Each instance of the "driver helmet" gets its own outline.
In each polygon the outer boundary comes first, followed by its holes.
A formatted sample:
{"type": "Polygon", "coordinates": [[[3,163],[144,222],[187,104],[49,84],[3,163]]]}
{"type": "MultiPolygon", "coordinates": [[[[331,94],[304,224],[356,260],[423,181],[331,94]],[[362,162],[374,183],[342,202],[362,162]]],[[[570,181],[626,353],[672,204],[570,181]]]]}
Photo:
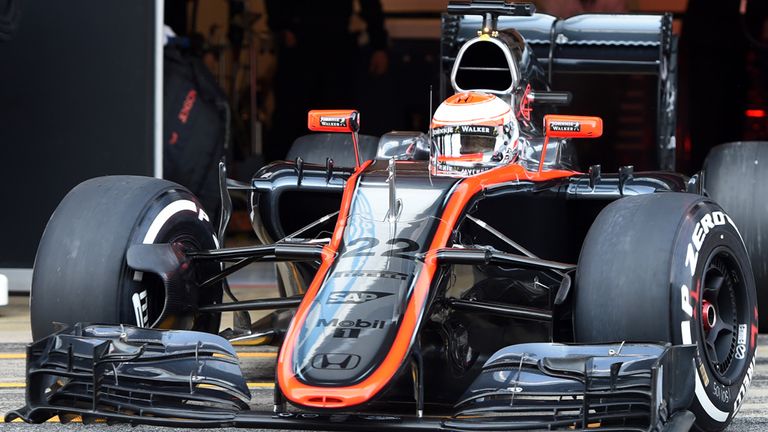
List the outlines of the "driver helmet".
{"type": "Polygon", "coordinates": [[[513,162],[518,156],[518,146],[519,130],[511,106],[494,95],[481,92],[462,92],[454,95],[445,100],[436,110],[431,123],[431,135],[433,139],[431,158],[436,173],[467,175],[473,175],[495,167],[513,162]]]}

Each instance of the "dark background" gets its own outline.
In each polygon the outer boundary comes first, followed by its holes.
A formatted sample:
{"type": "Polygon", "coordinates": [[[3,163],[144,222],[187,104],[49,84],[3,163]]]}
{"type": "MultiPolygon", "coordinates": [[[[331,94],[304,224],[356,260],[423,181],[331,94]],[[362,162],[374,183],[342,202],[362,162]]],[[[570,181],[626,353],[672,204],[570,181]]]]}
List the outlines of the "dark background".
{"type": "Polygon", "coordinates": [[[29,0],[22,3],[22,14],[18,31],[10,41],[0,42],[0,182],[0,268],[31,267],[43,227],[58,203],[68,190],[85,179],[96,176],[122,173],[153,175],[154,57],[154,1],[96,0],[29,0]]]}

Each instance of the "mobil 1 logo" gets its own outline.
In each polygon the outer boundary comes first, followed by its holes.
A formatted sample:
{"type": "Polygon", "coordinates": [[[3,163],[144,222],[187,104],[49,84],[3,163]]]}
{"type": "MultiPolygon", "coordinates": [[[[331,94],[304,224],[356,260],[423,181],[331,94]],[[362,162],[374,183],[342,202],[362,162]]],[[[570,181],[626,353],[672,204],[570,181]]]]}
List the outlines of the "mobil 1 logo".
{"type": "Polygon", "coordinates": [[[333,338],[358,338],[363,329],[380,330],[384,329],[388,323],[384,320],[377,320],[369,321],[361,319],[353,320],[340,320],[336,318],[330,320],[322,319],[318,320],[316,327],[327,328],[333,328],[333,338]]]}

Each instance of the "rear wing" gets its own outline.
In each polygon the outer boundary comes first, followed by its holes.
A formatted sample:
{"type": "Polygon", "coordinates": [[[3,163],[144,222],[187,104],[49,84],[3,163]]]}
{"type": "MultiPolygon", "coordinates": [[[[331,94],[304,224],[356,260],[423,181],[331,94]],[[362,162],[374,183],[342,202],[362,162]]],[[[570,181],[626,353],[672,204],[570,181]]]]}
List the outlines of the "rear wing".
{"type": "MultiPolygon", "coordinates": [[[[658,169],[674,170],[675,142],[675,104],[677,88],[677,52],[676,41],[672,34],[672,16],[668,14],[646,15],[633,15],[585,14],[562,20],[546,14],[516,14],[510,9],[511,16],[500,14],[497,18],[497,28],[500,33],[507,29],[515,29],[523,36],[546,71],[551,83],[554,74],[567,73],[612,74],[633,74],[652,75],[657,77],[657,131],[658,169]]],[[[464,15],[457,15],[455,9],[442,17],[441,54],[441,91],[449,90],[450,72],[459,49],[464,42],[476,36],[485,21],[481,11],[473,11],[473,6],[479,2],[469,2],[463,9],[464,15]]]]}

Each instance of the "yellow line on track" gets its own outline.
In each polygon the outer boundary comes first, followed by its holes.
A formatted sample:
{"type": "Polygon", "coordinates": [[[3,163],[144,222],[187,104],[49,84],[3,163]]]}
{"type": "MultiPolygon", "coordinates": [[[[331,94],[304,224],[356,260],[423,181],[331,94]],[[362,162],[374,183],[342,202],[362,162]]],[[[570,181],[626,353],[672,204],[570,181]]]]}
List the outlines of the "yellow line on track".
{"type": "MultiPolygon", "coordinates": [[[[55,416],[50,419],[45,422],[47,423],[61,423],[61,422],[58,416],[55,416]]],[[[80,423],[83,421],[82,420],[79,416],[71,421],[71,423],[80,423]]],[[[20,423],[24,422],[22,420],[17,418],[12,421],[12,423],[20,423]]]]}
{"type": "Polygon", "coordinates": [[[239,352],[237,357],[244,358],[275,358],[277,357],[277,353],[275,352],[239,352]]]}
{"type": "Polygon", "coordinates": [[[27,358],[25,353],[0,353],[0,359],[23,359],[27,358]]]}

